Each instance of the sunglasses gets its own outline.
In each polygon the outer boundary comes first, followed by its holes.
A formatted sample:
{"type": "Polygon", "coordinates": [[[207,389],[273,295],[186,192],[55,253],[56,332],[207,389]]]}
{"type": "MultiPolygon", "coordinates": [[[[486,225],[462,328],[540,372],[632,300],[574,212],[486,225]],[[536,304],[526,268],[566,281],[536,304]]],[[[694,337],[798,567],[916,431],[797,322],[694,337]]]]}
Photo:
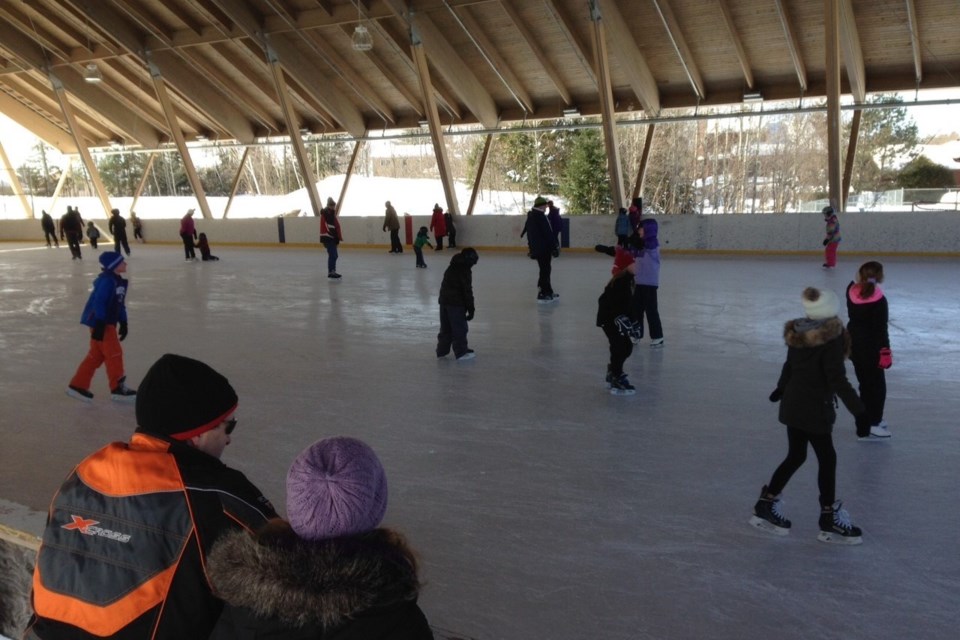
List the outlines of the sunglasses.
{"type": "Polygon", "coordinates": [[[225,429],[225,433],[228,435],[232,434],[237,424],[238,420],[236,418],[232,418],[224,421],[226,425],[225,429]]]}

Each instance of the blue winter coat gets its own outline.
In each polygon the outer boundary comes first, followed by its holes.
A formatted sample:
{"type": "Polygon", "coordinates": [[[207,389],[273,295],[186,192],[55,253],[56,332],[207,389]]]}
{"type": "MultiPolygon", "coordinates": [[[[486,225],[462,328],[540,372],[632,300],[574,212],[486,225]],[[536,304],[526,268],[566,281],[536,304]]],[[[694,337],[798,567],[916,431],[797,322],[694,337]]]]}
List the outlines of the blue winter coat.
{"type": "Polygon", "coordinates": [[[104,271],[94,280],[94,287],[82,312],[81,323],[90,327],[94,327],[101,322],[108,325],[115,325],[119,322],[127,322],[125,299],[128,289],[128,281],[112,271],[104,271]]]}

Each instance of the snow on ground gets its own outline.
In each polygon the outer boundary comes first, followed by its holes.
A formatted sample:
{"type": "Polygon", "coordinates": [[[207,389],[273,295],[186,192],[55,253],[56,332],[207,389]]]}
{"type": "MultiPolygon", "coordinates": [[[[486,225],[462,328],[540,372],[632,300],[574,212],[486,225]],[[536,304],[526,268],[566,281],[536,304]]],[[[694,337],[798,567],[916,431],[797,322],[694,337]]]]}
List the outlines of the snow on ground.
{"type": "MultiPolygon", "coordinates": [[[[437,179],[400,179],[353,175],[340,211],[340,216],[383,216],[385,201],[390,200],[399,214],[429,215],[437,202],[446,209],[446,200],[441,182],[437,179]]],[[[313,216],[308,194],[304,188],[285,195],[276,196],[248,195],[235,197],[227,215],[231,219],[273,217],[299,209],[302,215],[313,216]]],[[[520,192],[481,190],[473,211],[474,215],[523,215],[531,207],[536,194],[524,194],[520,192]]],[[[193,196],[168,196],[164,197],[142,197],[137,200],[134,211],[144,219],[181,218],[188,208],[199,208],[193,196]]],[[[67,205],[78,206],[82,214],[98,212],[101,207],[99,199],[92,197],[62,197],[50,208],[51,198],[27,197],[38,218],[42,209],[46,209],[56,218],[65,213],[67,205]]],[[[339,200],[345,175],[328,176],[317,183],[322,204],[329,197],[339,200]]],[[[22,219],[24,215],[20,199],[15,196],[1,196],[0,201],[0,219],[22,219]]],[[[465,213],[469,205],[472,186],[456,182],[456,197],[461,213],[465,213]]],[[[222,218],[228,201],[227,197],[207,197],[214,218],[222,218]]],[[[132,197],[111,198],[111,204],[127,217],[133,201],[132,197]]],[[[563,210],[563,201],[554,198],[563,210]]]]}

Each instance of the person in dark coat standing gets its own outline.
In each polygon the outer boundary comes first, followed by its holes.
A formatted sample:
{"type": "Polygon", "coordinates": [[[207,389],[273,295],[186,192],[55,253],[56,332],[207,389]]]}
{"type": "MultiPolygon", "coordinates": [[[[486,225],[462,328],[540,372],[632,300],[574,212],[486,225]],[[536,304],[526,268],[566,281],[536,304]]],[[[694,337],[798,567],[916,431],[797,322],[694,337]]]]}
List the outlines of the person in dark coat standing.
{"type": "Polygon", "coordinates": [[[43,209],[41,219],[41,227],[44,233],[47,248],[51,248],[51,239],[57,248],[59,248],[59,242],[56,233],[56,227],[51,215],[44,210],[43,209]]]}
{"type": "Polygon", "coordinates": [[[413,551],[400,533],[379,526],[386,512],[388,492],[386,474],[374,451],[361,440],[341,436],[321,440],[304,449],[291,464],[286,480],[288,521],[274,520],[252,537],[244,532],[229,533],[215,545],[207,565],[211,583],[226,606],[209,640],[274,640],[433,640],[432,630],[417,603],[420,587],[417,564],[413,551]]]}
{"type": "Polygon", "coordinates": [[[448,241],[448,248],[457,248],[456,239],[456,228],[454,224],[454,216],[449,210],[443,213],[448,241]]]}
{"type": "Polygon", "coordinates": [[[849,284],[846,291],[846,303],[849,320],[847,327],[851,338],[851,358],[859,385],[860,396],[867,409],[856,421],[857,435],[860,441],[889,441],[891,434],[883,418],[886,396],[885,370],[891,367],[893,362],[888,332],[888,307],[887,300],[879,285],[884,281],[883,264],[870,260],[859,267],[856,281],[849,284]]]}
{"type": "Polygon", "coordinates": [[[632,253],[622,247],[610,248],[599,245],[595,248],[600,252],[611,253],[606,249],[613,249],[614,263],[611,271],[612,277],[598,300],[597,326],[601,327],[608,339],[610,356],[607,367],[606,383],[612,395],[633,395],[636,391],[623,370],[623,364],[632,353],[634,343],[640,340],[643,334],[643,325],[633,314],[632,300],[636,267],[635,259],[632,253]]]}
{"type": "Polygon", "coordinates": [[[126,255],[130,257],[130,248],[128,242],[126,231],[126,222],[122,217],[119,210],[115,208],[111,210],[111,216],[108,223],[108,230],[114,238],[114,251],[118,253],[123,249],[126,255]]]}
{"type": "Polygon", "coordinates": [[[557,243],[545,214],[548,201],[544,198],[539,196],[534,200],[534,206],[528,213],[521,235],[527,237],[530,257],[538,262],[539,270],[537,303],[544,303],[552,302],[559,297],[553,290],[551,282],[551,259],[560,254],[557,243]]]}
{"type": "Polygon", "coordinates": [[[453,349],[457,361],[469,360],[475,357],[474,351],[467,346],[468,322],[474,318],[475,306],[472,285],[472,267],[478,263],[478,253],[472,248],[464,248],[461,252],[453,256],[444,274],[439,294],[440,316],[440,328],[436,350],[437,358],[445,357],[453,349]]]}
{"type": "Polygon", "coordinates": [[[820,511],[818,539],[824,542],[847,544],[861,544],[861,529],[852,525],[848,512],[835,497],[836,469],[836,454],[832,439],[832,431],[836,417],[835,404],[837,396],[854,416],[862,414],[865,408],[846,377],[844,362],[850,349],[849,335],[838,317],[840,301],[834,292],[810,287],[803,291],[802,301],[806,317],[788,321],[783,329],[788,351],[776,388],[768,398],[773,402],[780,402],[779,421],[786,426],[789,446],[787,456],[774,472],[768,484],[763,487],[750,522],[754,527],[779,535],[787,535],[792,524],[783,515],[780,494],[792,476],[805,462],[808,444],[813,448],[819,463],[818,480],[820,511]]]}
{"type": "Polygon", "coordinates": [[[438,203],[434,205],[429,229],[434,233],[436,240],[436,245],[435,250],[439,251],[443,249],[443,238],[447,235],[446,222],[443,214],[443,210],[438,203]]]}
{"type": "Polygon", "coordinates": [[[396,211],[390,201],[385,201],[385,216],[383,226],[383,231],[389,231],[390,235],[391,245],[390,254],[401,254],[403,251],[403,247],[399,237],[400,222],[396,211]]]}
{"type": "Polygon", "coordinates": [[[328,255],[328,278],[333,279],[339,279],[343,276],[336,271],[338,256],[338,246],[342,239],[342,233],[338,217],[336,211],[336,203],[332,198],[328,197],[325,207],[321,210],[320,235],[320,241],[326,250],[328,255]]]}
{"type": "Polygon", "coordinates": [[[77,260],[82,260],[82,255],[80,245],[84,230],[84,223],[78,209],[68,206],[67,211],[61,218],[60,223],[60,228],[61,240],[65,237],[71,251],[72,259],[77,260]]]}

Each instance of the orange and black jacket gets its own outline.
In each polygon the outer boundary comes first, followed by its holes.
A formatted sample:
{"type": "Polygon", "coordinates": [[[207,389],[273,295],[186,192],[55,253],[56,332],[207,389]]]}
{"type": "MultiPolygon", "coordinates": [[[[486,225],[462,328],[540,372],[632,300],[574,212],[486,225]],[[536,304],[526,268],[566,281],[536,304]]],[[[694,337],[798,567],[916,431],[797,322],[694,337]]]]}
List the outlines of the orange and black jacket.
{"type": "Polygon", "coordinates": [[[52,503],[34,573],[32,597],[34,612],[25,640],[82,640],[106,637],[118,639],[182,640],[207,637],[220,615],[222,603],[213,596],[206,572],[206,558],[215,541],[227,531],[239,529],[256,530],[277,515],[267,498],[241,473],[226,466],[217,459],[185,444],[144,433],[135,433],[129,443],[114,442],[82,461],[64,482],[52,503]]]}

